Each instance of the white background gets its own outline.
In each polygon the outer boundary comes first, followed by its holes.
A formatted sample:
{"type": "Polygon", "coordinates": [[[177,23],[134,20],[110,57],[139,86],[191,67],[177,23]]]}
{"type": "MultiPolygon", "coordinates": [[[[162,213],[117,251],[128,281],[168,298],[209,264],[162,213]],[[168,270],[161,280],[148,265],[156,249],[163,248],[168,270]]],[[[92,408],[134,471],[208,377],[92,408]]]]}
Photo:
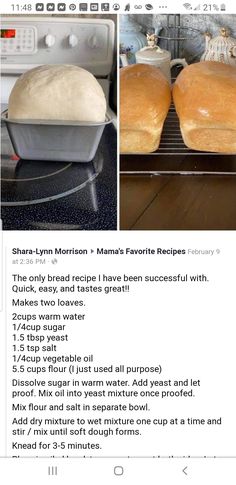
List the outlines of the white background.
{"type": "MultiPolygon", "coordinates": [[[[202,483],[203,477],[214,475],[214,483],[221,483],[221,477],[229,472],[229,483],[234,483],[235,460],[222,458],[235,456],[235,406],[236,402],[235,381],[235,317],[234,313],[235,289],[235,234],[222,232],[196,233],[152,232],[118,233],[94,232],[91,239],[91,234],[75,232],[69,236],[63,231],[57,239],[53,233],[33,233],[19,232],[14,240],[11,233],[4,232],[4,243],[7,255],[5,260],[7,275],[17,268],[10,263],[18,257],[11,255],[11,248],[89,248],[96,252],[96,248],[164,248],[210,250],[220,249],[220,253],[213,256],[95,256],[58,256],[58,265],[48,264],[47,270],[56,273],[63,271],[72,273],[147,274],[206,273],[211,282],[189,286],[173,284],[148,287],[140,285],[131,288],[129,293],[89,297],[88,326],[79,326],[77,335],[85,351],[93,352],[98,362],[154,365],[161,363],[164,371],[160,378],[200,378],[202,383],[195,400],[183,402],[176,400],[165,401],[153,407],[153,412],[161,416],[181,415],[223,417],[222,427],[202,428],[171,428],[146,430],[141,439],[126,438],[116,439],[112,437],[104,440],[102,453],[92,455],[111,457],[94,463],[93,468],[90,461],[68,462],[57,460],[57,464],[69,477],[78,466],[82,477],[87,477],[101,476],[106,484],[114,480],[122,480],[126,483],[139,483],[150,473],[150,483],[155,483],[156,476],[181,483],[186,477],[182,470],[186,465],[191,472],[192,483],[202,483]],[[174,455],[180,457],[199,456],[198,461],[185,458],[178,460],[126,460],[126,456],[174,455]],[[113,468],[118,464],[124,465],[125,475],[119,478],[114,475],[113,468]],[[220,456],[219,460],[199,458],[209,456],[220,456]]],[[[4,391],[1,395],[1,430],[4,430],[6,414],[8,425],[11,418],[10,406],[5,410],[4,391]]],[[[4,390],[4,318],[2,318],[1,333],[1,386],[4,390]]],[[[17,467],[11,467],[9,459],[3,463],[11,472],[24,475],[26,468],[17,461],[17,467]]],[[[45,273],[42,267],[26,265],[21,266],[22,273],[45,273]]],[[[36,466],[40,468],[36,475],[45,474],[50,461],[42,460],[36,466]]],[[[8,286],[9,275],[5,282],[6,302],[10,311],[11,293],[8,286]]],[[[1,456],[9,455],[3,431],[1,437],[1,456]]],[[[73,349],[77,349],[76,335],[73,336],[73,349]]],[[[8,348],[6,360],[10,366],[10,353],[8,348]]],[[[10,320],[6,319],[6,325],[10,325],[10,320]]],[[[56,483],[62,483],[59,476],[56,483]]],[[[27,461],[27,468],[32,467],[27,461]]]]}
{"type": "MultiPolygon", "coordinates": [[[[50,483],[53,477],[48,477],[48,465],[58,465],[58,478],[53,480],[64,485],[66,479],[70,479],[70,483],[97,483],[110,484],[117,481],[131,484],[143,482],[169,484],[181,484],[189,480],[192,484],[207,483],[234,485],[236,472],[235,458],[221,458],[225,456],[235,456],[235,334],[235,257],[236,237],[234,232],[190,232],[79,233],[48,233],[4,232],[4,259],[7,273],[11,271],[11,247],[54,247],[58,243],[65,247],[143,247],[160,247],[220,249],[220,255],[211,257],[204,256],[180,257],[100,257],[80,258],[78,267],[80,271],[129,273],[190,272],[208,273],[211,284],[190,286],[161,286],[148,290],[138,286],[127,295],[110,295],[95,299],[96,303],[90,313],[90,329],[80,329],[85,347],[93,350],[97,357],[105,361],[118,360],[151,363],[156,360],[163,365],[165,375],[180,378],[184,376],[200,378],[202,383],[196,403],[187,401],[187,407],[176,401],[164,402],[159,412],[166,415],[182,413],[220,415],[224,417],[222,427],[208,430],[185,429],[182,433],[175,429],[167,429],[163,432],[147,434],[136,442],[125,439],[105,443],[104,454],[120,456],[139,454],[146,455],[152,453],[177,454],[180,459],[140,459],[114,458],[94,459],[91,467],[91,460],[21,460],[1,459],[3,482],[11,484],[17,477],[18,483],[50,483]],[[218,459],[194,459],[182,457],[195,454],[202,457],[209,454],[222,457],[218,459]],[[114,475],[114,467],[118,465],[124,467],[124,475],[120,477],[114,475]],[[187,466],[187,476],[181,471],[187,466]]],[[[5,384],[6,380],[5,366],[9,358],[9,349],[5,347],[5,327],[8,323],[3,312],[1,316],[0,339],[1,350],[0,355],[1,380],[0,407],[0,427],[1,431],[0,452],[1,457],[8,455],[5,427],[10,418],[9,410],[6,406],[5,384]]],[[[165,10],[160,10],[158,5],[153,13],[187,13],[182,3],[169,2],[165,10]]],[[[78,263],[74,257],[60,257],[57,269],[75,270],[78,263]]],[[[3,0],[1,7],[2,13],[14,13],[9,1],[3,0]]],[[[235,2],[228,0],[226,13],[235,13],[235,2]]],[[[11,297],[5,278],[4,290],[6,301],[9,305],[11,297]]],[[[134,13],[145,13],[145,8],[130,10],[134,13]]],[[[33,269],[24,266],[24,272],[33,269]]],[[[56,270],[52,265],[51,271],[56,270]]]]}
{"type": "MultiPolygon", "coordinates": [[[[14,258],[11,253],[11,247],[28,248],[87,248],[95,251],[91,256],[58,256],[58,265],[48,264],[47,269],[56,274],[62,271],[75,273],[142,274],[152,274],[205,273],[209,276],[210,283],[195,283],[190,286],[180,283],[153,285],[149,287],[140,284],[131,288],[128,294],[114,294],[88,297],[88,325],[78,325],[78,330],[73,336],[73,350],[79,349],[76,338],[80,341],[85,352],[94,353],[98,364],[120,363],[142,365],[162,364],[163,373],[159,378],[190,378],[201,379],[202,384],[195,399],[184,401],[176,399],[152,404],[153,413],[162,416],[224,417],[222,426],[205,428],[171,428],[146,430],[141,438],[104,438],[102,453],[93,453],[99,456],[148,456],[152,455],[199,456],[235,456],[234,438],[236,425],[235,414],[236,395],[235,388],[235,304],[235,233],[166,232],[158,233],[143,232],[95,233],[75,233],[68,240],[68,233],[60,233],[60,244],[55,244],[55,235],[51,233],[18,233],[13,245],[11,233],[4,233],[4,245],[8,246],[6,261],[8,274],[17,269],[10,264],[14,258]],[[212,256],[96,256],[97,247],[112,248],[161,248],[217,250],[221,252],[212,256]]],[[[20,267],[23,273],[44,273],[45,269],[25,264],[20,267]]],[[[1,396],[1,429],[4,430],[4,392],[1,396]]],[[[10,311],[11,296],[6,278],[6,300],[10,311]]],[[[4,353],[4,325],[1,329],[1,357],[4,353]]],[[[1,433],[1,455],[5,455],[5,439],[1,433]]],[[[4,363],[2,359],[2,389],[4,386],[4,363]]],[[[8,347],[8,367],[11,360],[8,347]]],[[[8,423],[11,418],[8,405],[8,423]]],[[[10,326],[10,319],[5,323],[10,326]]]]}

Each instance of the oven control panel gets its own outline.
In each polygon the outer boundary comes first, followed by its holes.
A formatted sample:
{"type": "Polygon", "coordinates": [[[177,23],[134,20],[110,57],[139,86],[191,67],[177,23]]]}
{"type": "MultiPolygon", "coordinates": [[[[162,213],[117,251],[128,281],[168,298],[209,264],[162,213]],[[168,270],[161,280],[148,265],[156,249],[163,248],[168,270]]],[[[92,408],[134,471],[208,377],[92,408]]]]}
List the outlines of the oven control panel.
{"type": "Polygon", "coordinates": [[[5,74],[21,73],[38,65],[47,64],[72,64],[79,65],[90,71],[96,76],[104,76],[110,74],[113,62],[114,44],[114,22],[105,18],[84,18],[48,17],[44,17],[3,17],[1,27],[1,40],[0,44],[1,50],[2,72],[5,74]]]}
{"type": "Polygon", "coordinates": [[[1,54],[9,56],[16,55],[14,56],[25,55],[31,55],[35,53],[37,49],[37,31],[35,27],[26,26],[17,27],[14,25],[9,25],[5,28],[1,28],[1,54]]]}

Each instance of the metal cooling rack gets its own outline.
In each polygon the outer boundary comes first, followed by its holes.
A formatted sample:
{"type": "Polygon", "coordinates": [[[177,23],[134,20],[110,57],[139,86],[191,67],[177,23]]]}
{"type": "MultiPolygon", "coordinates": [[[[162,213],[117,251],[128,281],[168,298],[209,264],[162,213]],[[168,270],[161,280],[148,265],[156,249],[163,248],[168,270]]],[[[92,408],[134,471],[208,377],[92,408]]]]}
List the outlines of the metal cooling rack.
{"type": "MultiPolygon", "coordinates": [[[[184,155],[188,154],[195,155],[199,155],[199,152],[189,149],[184,143],[181,133],[179,125],[179,121],[174,105],[171,105],[168,115],[164,124],[161,140],[158,150],[155,152],[157,156],[162,154],[171,155],[184,155]]],[[[201,152],[200,151],[201,155],[205,155],[209,156],[209,152],[201,152]]]]}
{"type": "Polygon", "coordinates": [[[148,153],[122,154],[120,158],[120,172],[127,175],[130,174],[178,174],[182,175],[195,174],[236,175],[236,155],[231,155],[224,153],[215,153],[194,151],[186,146],[183,141],[179,125],[179,120],[173,104],[172,103],[168,115],[164,124],[161,140],[158,150],[153,153],[148,153]]]}

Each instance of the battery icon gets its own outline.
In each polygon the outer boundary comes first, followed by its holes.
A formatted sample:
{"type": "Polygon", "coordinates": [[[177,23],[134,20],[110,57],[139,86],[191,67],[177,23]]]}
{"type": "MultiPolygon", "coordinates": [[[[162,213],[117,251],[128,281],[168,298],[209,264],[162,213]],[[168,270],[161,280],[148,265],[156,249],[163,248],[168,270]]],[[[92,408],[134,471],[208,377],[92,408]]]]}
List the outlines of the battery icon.
{"type": "Polygon", "coordinates": [[[226,11],[226,5],[225,4],[221,4],[220,7],[221,12],[222,11],[226,11]]]}

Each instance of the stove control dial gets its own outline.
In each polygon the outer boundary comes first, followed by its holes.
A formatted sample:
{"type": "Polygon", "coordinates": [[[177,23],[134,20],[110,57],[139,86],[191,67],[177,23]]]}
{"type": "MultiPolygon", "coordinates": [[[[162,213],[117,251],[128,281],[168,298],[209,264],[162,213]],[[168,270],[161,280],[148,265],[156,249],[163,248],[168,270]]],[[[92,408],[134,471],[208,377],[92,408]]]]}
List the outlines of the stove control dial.
{"type": "Polygon", "coordinates": [[[69,46],[73,48],[74,47],[78,44],[78,37],[74,34],[70,34],[68,38],[69,46]]]}
{"type": "Polygon", "coordinates": [[[90,48],[94,49],[98,48],[98,40],[95,34],[93,34],[88,40],[88,44],[90,48]]]}
{"type": "Polygon", "coordinates": [[[55,43],[56,39],[55,36],[54,36],[51,34],[47,34],[45,37],[45,43],[47,47],[52,47],[55,43]]]}

